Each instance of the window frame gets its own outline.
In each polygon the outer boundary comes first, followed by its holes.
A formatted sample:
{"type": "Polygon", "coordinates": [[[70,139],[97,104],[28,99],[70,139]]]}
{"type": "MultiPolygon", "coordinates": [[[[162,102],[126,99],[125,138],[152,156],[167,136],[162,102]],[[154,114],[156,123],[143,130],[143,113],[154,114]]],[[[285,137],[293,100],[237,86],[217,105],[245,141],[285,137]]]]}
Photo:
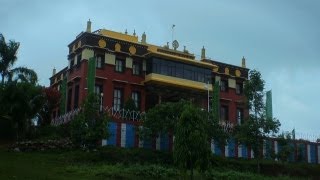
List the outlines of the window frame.
{"type": "Polygon", "coordinates": [[[121,110],[123,107],[123,89],[121,88],[114,88],[113,93],[113,109],[116,110],[121,110]],[[121,97],[118,97],[119,96],[121,97]]]}
{"type": "Polygon", "coordinates": [[[236,85],[236,94],[238,95],[242,95],[243,93],[243,83],[237,82],[236,85]],[[239,87],[239,88],[238,89],[238,87],[239,87]]]}
{"type": "Polygon", "coordinates": [[[223,92],[228,92],[228,80],[222,79],[220,81],[220,91],[223,92]],[[224,83],[224,87],[223,85],[224,83]]]}
{"type": "Polygon", "coordinates": [[[104,67],[105,56],[102,54],[97,54],[96,57],[96,68],[101,69],[104,67]],[[101,58],[100,60],[100,64],[99,61],[98,62],[99,58],[101,58]]]}
{"type": "Polygon", "coordinates": [[[220,120],[225,121],[229,121],[229,106],[227,105],[221,105],[220,108],[220,120]],[[225,109],[224,111],[223,113],[223,109],[225,109]],[[223,117],[225,118],[222,118],[223,117]]]}
{"type": "Polygon", "coordinates": [[[244,109],[240,107],[237,107],[236,110],[236,116],[237,124],[240,125],[244,123],[244,109]],[[239,111],[240,113],[240,119],[239,116],[239,111]]]}
{"type": "Polygon", "coordinates": [[[115,72],[122,73],[126,72],[125,71],[125,64],[126,62],[124,61],[126,60],[118,57],[116,57],[115,62],[115,72]],[[121,62],[122,64],[122,66],[120,66],[116,63],[118,62],[121,62]],[[121,67],[123,69],[120,70],[117,68],[121,67]]]}
{"type": "Polygon", "coordinates": [[[142,63],[138,61],[134,60],[133,59],[132,68],[132,74],[138,76],[142,75],[142,63]],[[139,68],[137,72],[136,70],[136,66],[137,67],[139,68]]]}
{"type": "Polygon", "coordinates": [[[74,93],[73,96],[74,94],[74,98],[73,102],[74,100],[73,109],[75,109],[79,107],[79,103],[80,89],[80,85],[78,84],[75,85],[74,93]]]}
{"type": "Polygon", "coordinates": [[[131,96],[131,98],[134,102],[137,109],[140,110],[141,106],[141,92],[137,91],[132,91],[131,96]],[[134,99],[136,98],[132,95],[136,94],[137,99],[134,99]]]}

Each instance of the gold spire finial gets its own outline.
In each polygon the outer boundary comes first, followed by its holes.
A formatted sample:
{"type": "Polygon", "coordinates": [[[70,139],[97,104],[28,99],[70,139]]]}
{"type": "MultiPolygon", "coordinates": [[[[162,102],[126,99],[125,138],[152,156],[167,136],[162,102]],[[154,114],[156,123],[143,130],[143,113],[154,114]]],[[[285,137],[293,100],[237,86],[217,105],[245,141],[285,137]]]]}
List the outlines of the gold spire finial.
{"type": "Polygon", "coordinates": [[[242,67],[245,68],[246,68],[246,60],[244,56],[243,55],[242,62],[242,67]]]}
{"type": "Polygon", "coordinates": [[[146,36],[145,31],[142,35],[141,43],[144,44],[146,44],[146,36]]]}
{"type": "Polygon", "coordinates": [[[201,51],[201,59],[205,59],[206,58],[205,51],[205,50],[204,45],[201,51]]]}
{"type": "Polygon", "coordinates": [[[91,23],[90,18],[87,22],[87,27],[86,32],[92,33],[91,32],[91,23]]]}
{"type": "Polygon", "coordinates": [[[52,72],[52,76],[54,76],[56,73],[56,68],[54,67],[52,72]]]}

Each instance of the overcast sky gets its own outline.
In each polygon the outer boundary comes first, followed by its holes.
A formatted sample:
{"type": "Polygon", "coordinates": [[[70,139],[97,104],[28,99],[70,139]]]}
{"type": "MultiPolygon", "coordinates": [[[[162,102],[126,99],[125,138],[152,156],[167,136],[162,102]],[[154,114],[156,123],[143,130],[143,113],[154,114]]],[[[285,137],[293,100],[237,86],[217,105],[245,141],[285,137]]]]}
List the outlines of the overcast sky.
{"type": "Polygon", "coordinates": [[[295,128],[298,133],[320,135],[320,22],[320,0],[314,0],[199,0],[195,1],[181,0],[164,0],[158,1],[154,0],[116,1],[112,0],[90,1],[53,0],[48,1],[40,0],[0,0],[0,32],[8,39],[13,39],[21,43],[17,66],[26,66],[33,69],[38,73],[40,84],[48,86],[53,66],[60,70],[67,65],[68,44],[82,31],[86,29],[86,21],[90,18],[92,22],[92,30],[104,28],[111,30],[132,33],[134,29],[140,38],[142,33],[147,32],[147,42],[163,46],[167,41],[171,41],[171,26],[175,23],[174,39],[179,40],[180,50],[185,45],[190,52],[199,56],[202,46],[205,46],[207,56],[218,61],[240,65],[242,56],[246,56],[248,68],[260,70],[266,83],[266,90],[272,89],[274,116],[278,118],[282,124],[282,130],[291,130],[295,128]]]}

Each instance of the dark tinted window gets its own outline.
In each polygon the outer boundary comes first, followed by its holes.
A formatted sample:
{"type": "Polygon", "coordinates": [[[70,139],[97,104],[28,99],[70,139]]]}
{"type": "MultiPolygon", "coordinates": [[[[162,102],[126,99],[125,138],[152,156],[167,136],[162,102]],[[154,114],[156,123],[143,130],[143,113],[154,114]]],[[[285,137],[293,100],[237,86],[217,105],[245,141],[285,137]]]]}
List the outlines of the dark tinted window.
{"type": "Polygon", "coordinates": [[[194,66],[194,65],[185,64],[181,62],[178,62],[161,59],[157,58],[152,58],[154,59],[149,59],[147,65],[147,74],[152,73],[162,74],[164,75],[176,77],[195,81],[203,82],[207,83],[207,82],[211,83],[211,70],[206,68],[194,66]]]}

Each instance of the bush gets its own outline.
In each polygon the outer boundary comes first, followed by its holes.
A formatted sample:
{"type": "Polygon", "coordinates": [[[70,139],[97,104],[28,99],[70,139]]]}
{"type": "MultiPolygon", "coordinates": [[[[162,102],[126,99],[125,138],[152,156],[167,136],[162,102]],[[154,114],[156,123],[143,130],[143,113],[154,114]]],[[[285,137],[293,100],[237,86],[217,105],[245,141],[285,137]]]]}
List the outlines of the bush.
{"type": "Polygon", "coordinates": [[[71,121],[71,138],[74,144],[79,147],[87,147],[90,149],[99,147],[99,143],[103,139],[108,138],[108,130],[107,126],[109,118],[107,114],[103,112],[99,112],[98,109],[97,98],[95,94],[89,94],[82,107],[82,111],[71,121]]]}
{"type": "MultiPolygon", "coordinates": [[[[262,160],[261,163],[261,174],[271,176],[281,176],[283,175],[288,176],[307,177],[311,177],[316,179],[320,179],[320,166],[318,165],[303,163],[285,163],[277,162],[270,160],[262,160]]],[[[211,160],[211,162],[213,169],[220,170],[229,170],[231,169],[235,171],[244,172],[256,173],[257,167],[256,169],[257,164],[255,159],[250,160],[248,159],[238,159],[226,158],[214,155],[211,160]]]]}
{"type": "Polygon", "coordinates": [[[69,124],[61,124],[63,125],[55,126],[50,126],[52,125],[44,126],[35,126],[33,127],[28,135],[28,139],[34,140],[35,139],[48,140],[65,138],[70,137],[70,133],[69,124]]]}
{"type": "Polygon", "coordinates": [[[154,164],[163,164],[172,165],[173,163],[172,153],[159,151],[150,150],[146,149],[136,148],[127,149],[115,147],[106,146],[99,149],[99,155],[102,160],[113,163],[118,163],[116,162],[127,164],[137,164],[135,163],[143,164],[147,163],[154,164]]]}

